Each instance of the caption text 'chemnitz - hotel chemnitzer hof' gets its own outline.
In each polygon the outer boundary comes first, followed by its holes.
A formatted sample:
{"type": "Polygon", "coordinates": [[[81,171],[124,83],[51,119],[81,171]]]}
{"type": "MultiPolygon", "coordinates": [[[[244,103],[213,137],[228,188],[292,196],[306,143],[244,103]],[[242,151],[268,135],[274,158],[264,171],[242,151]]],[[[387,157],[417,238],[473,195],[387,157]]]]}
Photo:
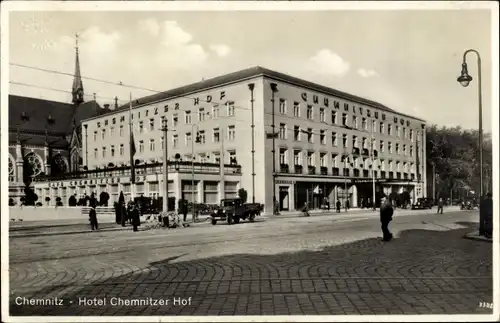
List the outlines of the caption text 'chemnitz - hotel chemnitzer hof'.
{"type": "Polygon", "coordinates": [[[34,189],[42,202],[48,195],[54,203],[56,197],[62,197],[63,203],[70,196],[106,192],[110,195],[109,203],[116,202],[121,191],[130,200],[131,189],[129,124],[131,120],[136,150],[134,158],[136,182],[134,189],[135,196],[164,197],[163,156],[165,147],[168,153],[168,196],[209,204],[217,204],[221,198],[236,197],[239,189],[244,188],[248,193],[248,199],[265,205],[265,212],[272,210],[274,197],[281,211],[299,209],[307,202],[311,208],[319,208],[326,199],[333,205],[338,200],[356,207],[362,199],[372,199],[374,181],[377,200],[381,192],[386,193],[408,191],[413,199],[426,196],[425,173],[425,121],[399,113],[378,103],[260,67],[248,69],[206,80],[172,90],[133,100],[129,103],[110,109],[106,103],[105,113],[95,113],[92,117],[82,120],[79,128],[80,161],[78,169],[57,175],[44,172],[33,180],[34,189]],[[168,130],[165,139],[164,125],[168,130]],[[221,168],[221,157],[225,164],[221,168]]]}

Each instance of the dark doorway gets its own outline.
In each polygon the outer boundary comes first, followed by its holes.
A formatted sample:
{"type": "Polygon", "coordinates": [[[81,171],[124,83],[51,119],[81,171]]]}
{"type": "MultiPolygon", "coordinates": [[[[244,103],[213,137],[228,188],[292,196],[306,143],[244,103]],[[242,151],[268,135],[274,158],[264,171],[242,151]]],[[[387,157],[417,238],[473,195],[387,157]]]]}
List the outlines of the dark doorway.
{"type": "Polygon", "coordinates": [[[290,204],[289,197],[289,188],[285,186],[281,186],[280,188],[279,186],[279,203],[280,211],[288,211],[289,209],[289,202],[290,204]]]}

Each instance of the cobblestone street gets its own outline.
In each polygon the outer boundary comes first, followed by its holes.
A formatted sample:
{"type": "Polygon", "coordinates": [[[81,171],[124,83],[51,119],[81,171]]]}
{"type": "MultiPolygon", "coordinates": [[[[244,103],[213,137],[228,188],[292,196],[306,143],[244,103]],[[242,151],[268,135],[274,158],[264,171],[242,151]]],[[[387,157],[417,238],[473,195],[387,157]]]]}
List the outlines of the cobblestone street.
{"type": "Polygon", "coordinates": [[[222,315],[383,314],[491,314],[493,310],[479,306],[481,302],[492,303],[492,244],[461,238],[477,227],[477,212],[446,212],[442,215],[423,211],[409,215],[402,214],[411,211],[398,210],[391,226],[395,239],[388,243],[382,242],[378,214],[340,218],[336,215],[276,219],[230,226],[222,224],[214,226],[206,225],[174,230],[158,229],[134,233],[130,230],[27,237],[11,237],[10,242],[10,315],[222,315]],[[167,305],[133,306],[113,306],[117,298],[124,300],[154,299],[170,300],[167,305]],[[43,306],[15,305],[24,299],[46,299],[56,297],[63,300],[63,306],[43,306]],[[83,298],[106,300],[106,305],[82,305],[83,298]]]}

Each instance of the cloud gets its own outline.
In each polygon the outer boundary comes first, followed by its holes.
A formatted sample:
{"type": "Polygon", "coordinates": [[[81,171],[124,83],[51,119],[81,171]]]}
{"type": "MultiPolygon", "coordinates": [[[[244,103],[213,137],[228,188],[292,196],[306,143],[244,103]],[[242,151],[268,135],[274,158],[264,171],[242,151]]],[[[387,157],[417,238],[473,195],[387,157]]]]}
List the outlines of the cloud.
{"type": "Polygon", "coordinates": [[[309,68],[313,69],[313,70],[318,73],[338,76],[342,76],[348,73],[350,68],[350,64],[337,54],[332,51],[328,49],[323,49],[319,51],[313,56],[309,59],[308,64],[309,68]]]}
{"type": "Polygon", "coordinates": [[[231,48],[228,46],[223,44],[220,44],[216,45],[211,45],[210,48],[213,51],[220,57],[226,57],[231,52],[231,48]]]}
{"type": "Polygon", "coordinates": [[[148,33],[153,36],[158,36],[160,31],[161,27],[155,19],[147,19],[139,21],[139,29],[148,33]]]}
{"type": "Polygon", "coordinates": [[[369,69],[359,68],[357,71],[358,74],[363,77],[366,78],[377,76],[378,76],[378,73],[376,71],[369,69]]]}

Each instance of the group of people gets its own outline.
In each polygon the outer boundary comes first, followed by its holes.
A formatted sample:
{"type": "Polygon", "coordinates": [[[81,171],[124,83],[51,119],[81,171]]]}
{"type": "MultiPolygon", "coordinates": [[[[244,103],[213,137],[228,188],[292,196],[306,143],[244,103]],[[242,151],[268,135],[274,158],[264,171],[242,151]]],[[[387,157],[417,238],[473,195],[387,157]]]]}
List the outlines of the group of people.
{"type": "MultiPolygon", "coordinates": [[[[126,208],[125,203],[122,201],[115,206],[115,220],[117,224],[121,224],[124,228],[128,221],[133,227],[133,231],[137,232],[139,227],[141,223],[140,218],[140,212],[138,206],[135,204],[137,203],[129,202],[126,208]]],[[[98,222],[96,208],[96,203],[90,203],[89,219],[92,231],[97,230],[99,225],[98,222]]]]}

